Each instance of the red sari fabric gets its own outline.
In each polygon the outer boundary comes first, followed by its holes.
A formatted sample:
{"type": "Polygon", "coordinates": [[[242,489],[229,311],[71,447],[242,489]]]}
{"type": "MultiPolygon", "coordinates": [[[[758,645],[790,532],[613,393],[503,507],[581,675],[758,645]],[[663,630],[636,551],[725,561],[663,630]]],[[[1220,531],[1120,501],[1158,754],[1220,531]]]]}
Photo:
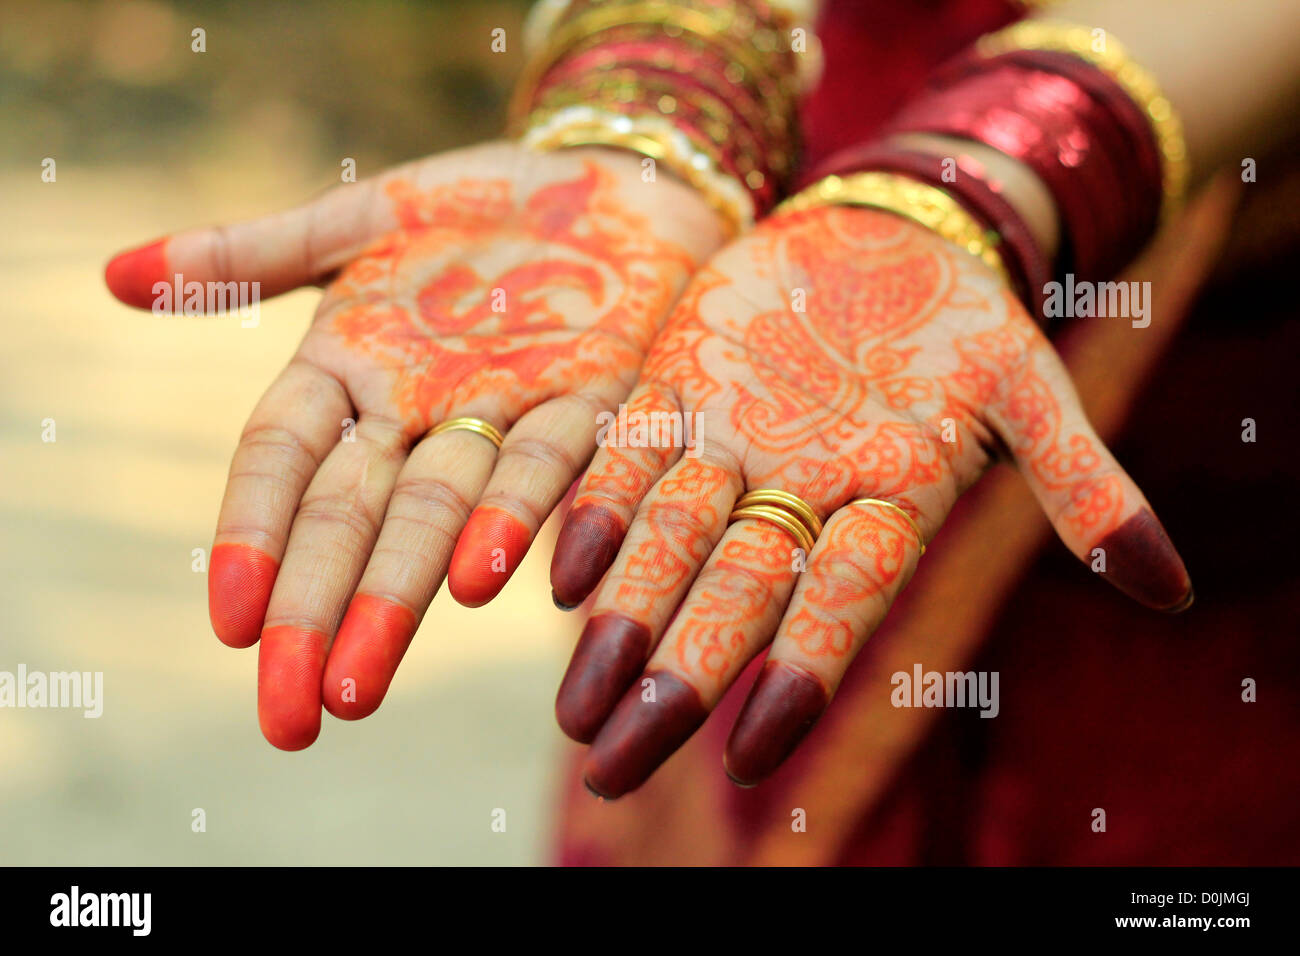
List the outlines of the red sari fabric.
{"type": "MultiPolygon", "coordinates": [[[[1299,645],[1294,618],[1300,557],[1285,535],[1299,525],[1300,441],[1291,411],[1300,406],[1300,378],[1291,367],[1300,347],[1294,304],[1276,295],[1285,269],[1234,269],[1232,250],[1184,327],[1177,329],[1210,267],[1226,258],[1219,248],[1230,206],[1222,203],[1179,224],[1125,278],[1153,282],[1153,327],[1141,331],[1093,325],[1067,330],[1062,347],[1094,422],[1152,502],[1185,559],[1198,593],[1194,608],[1175,618],[1145,610],[1106,586],[1055,542],[1018,476],[998,468],[964,498],[931,547],[910,587],[855,663],[825,717],[773,779],[750,791],[731,786],[721,770],[722,747],[761,660],[752,665],[701,730],[640,790],[614,803],[588,796],[575,772],[582,748],[572,747],[562,796],[557,859],[563,864],[1300,864],[1299,645]],[[998,671],[1001,714],[985,720],[974,710],[908,711],[889,705],[889,674],[916,663],[925,669],[998,671]],[[1256,419],[1257,441],[1242,441],[1245,418],[1256,419]],[[1257,683],[1257,701],[1242,700],[1246,680],[1257,683]]],[[[827,76],[805,111],[809,162],[863,138],[910,94],[935,64],[1017,13],[999,0],[831,2],[821,29],[827,76]]],[[[1300,175],[1285,198],[1256,196],[1236,224],[1244,237],[1273,210],[1300,202],[1300,175]]],[[[1274,235],[1270,249],[1300,245],[1295,228],[1274,235]]]]}

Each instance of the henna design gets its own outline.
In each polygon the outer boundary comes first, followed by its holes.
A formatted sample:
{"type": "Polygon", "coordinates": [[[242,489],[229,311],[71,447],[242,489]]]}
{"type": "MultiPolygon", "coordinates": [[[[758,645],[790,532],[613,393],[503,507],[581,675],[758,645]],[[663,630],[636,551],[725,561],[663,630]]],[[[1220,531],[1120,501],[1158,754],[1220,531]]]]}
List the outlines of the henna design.
{"type": "MultiPolygon", "coordinates": [[[[673,397],[681,409],[727,425],[705,436],[714,460],[738,462],[745,488],[776,487],[798,494],[825,517],[855,497],[880,497],[900,504],[932,535],[958,495],[975,481],[1004,446],[1013,453],[1067,542],[1081,555],[1097,541],[1110,541],[1121,566],[1112,582],[1156,606],[1168,606],[1190,591],[1184,570],[1158,523],[1088,428],[1051,346],[1014,298],[976,259],[914,224],[874,210],[832,208],[794,214],[768,223],[721,254],[694,279],[646,360],[641,384],[673,397]]],[[[900,516],[855,516],[828,524],[781,631],[788,659],[770,659],[739,723],[727,756],[729,773],[751,783],[775,768],[817,718],[859,644],[874,627],[915,563],[916,535],[900,516]]],[[[647,669],[675,674],[707,709],[769,636],[796,574],[789,566],[789,537],[769,528],[757,537],[762,546],[726,547],[714,555],[647,669]]],[[[635,708],[633,686],[593,745],[587,773],[601,791],[638,784],[662,758],[664,743],[694,729],[677,714],[635,708]],[[641,726],[658,718],[663,728],[641,726]]],[[[656,561],[654,577],[615,578],[612,606],[632,622],[644,621],[654,595],[668,595],[696,562],[656,561]]],[[[664,524],[652,506],[645,512],[653,554],[697,553],[705,543],[695,528],[664,524]]],[[[598,486],[610,498],[627,488],[614,455],[595,463],[578,499],[598,486]]],[[[557,548],[555,568],[567,559],[557,548]]]]}

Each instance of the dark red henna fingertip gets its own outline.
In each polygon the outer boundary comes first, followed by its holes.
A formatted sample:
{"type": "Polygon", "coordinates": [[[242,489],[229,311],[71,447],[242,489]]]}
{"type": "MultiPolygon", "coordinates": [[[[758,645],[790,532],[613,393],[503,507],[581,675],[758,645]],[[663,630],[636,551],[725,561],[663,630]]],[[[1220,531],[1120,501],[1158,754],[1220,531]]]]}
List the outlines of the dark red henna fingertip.
{"type": "Polygon", "coordinates": [[[606,799],[618,798],[638,787],[704,723],[708,713],[695,689],[670,672],[659,669],[644,676],[654,681],[654,700],[643,699],[649,691],[640,680],[629,688],[596,738],[584,764],[584,782],[589,790],[606,799]]]}
{"type": "Polygon", "coordinates": [[[567,604],[561,601],[554,591],[553,589],[551,594],[553,603],[556,608],[565,612],[570,612],[575,610],[582,605],[578,604],[567,604]]]}
{"type": "Polygon", "coordinates": [[[1104,552],[1105,575],[1118,589],[1146,606],[1171,613],[1181,612],[1191,605],[1193,598],[1192,584],[1181,559],[1161,523],[1150,509],[1143,508],[1102,539],[1097,546],[1104,552]]]}
{"type": "Polygon", "coordinates": [[[604,506],[587,504],[576,507],[569,513],[558,534],[551,565],[550,576],[556,605],[577,607],[590,595],[614,561],[627,530],[625,523],[613,512],[604,506]]]}
{"type": "Polygon", "coordinates": [[[601,614],[587,620],[557,694],[555,709],[558,723],[567,736],[581,743],[591,743],[622,695],[641,672],[650,651],[650,633],[644,625],[617,614],[601,614]]]}
{"type": "Polygon", "coordinates": [[[164,250],[166,239],[160,239],[140,247],[121,253],[108,262],[105,268],[105,282],[111,293],[123,303],[142,309],[150,308],[154,300],[153,286],[159,281],[168,281],[166,257],[164,250]]]}
{"type": "Polygon", "coordinates": [[[764,665],[737,719],[724,752],[724,767],[731,780],[742,787],[754,787],[778,768],[793,751],[815,724],[827,707],[829,697],[821,679],[803,669],[785,662],[768,660],[764,665]]]}

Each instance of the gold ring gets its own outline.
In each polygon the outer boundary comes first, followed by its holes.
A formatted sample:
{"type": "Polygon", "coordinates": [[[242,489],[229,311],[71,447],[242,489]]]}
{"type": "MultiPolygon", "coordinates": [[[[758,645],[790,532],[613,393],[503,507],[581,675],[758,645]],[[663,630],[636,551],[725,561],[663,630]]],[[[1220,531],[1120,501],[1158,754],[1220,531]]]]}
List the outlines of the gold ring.
{"type": "Polygon", "coordinates": [[[741,509],[752,505],[771,505],[793,512],[802,522],[815,540],[822,532],[822,522],[814,510],[800,498],[792,494],[776,489],[759,489],[743,494],[734,506],[733,510],[741,509]]]}
{"type": "Polygon", "coordinates": [[[481,419],[470,417],[461,417],[444,421],[435,427],[428,433],[428,437],[455,430],[463,430],[472,432],[486,438],[493,443],[496,448],[500,449],[504,440],[503,434],[494,426],[490,423],[481,419]]]}
{"type": "Polygon", "coordinates": [[[868,497],[855,499],[847,503],[846,507],[853,505],[876,505],[892,510],[902,517],[912,529],[916,536],[920,549],[920,557],[926,553],[926,544],[921,529],[913,517],[905,510],[895,503],[881,499],[868,497]]]}
{"type": "Polygon", "coordinates": [[[787,512],[777,507],[763,504],[755,504],[732,511],[729,518],[732,522],[744,518],[756,518],[777,526],[791,535],[806,553],[812,550],[815,540],[803,524],[787,512]]]}

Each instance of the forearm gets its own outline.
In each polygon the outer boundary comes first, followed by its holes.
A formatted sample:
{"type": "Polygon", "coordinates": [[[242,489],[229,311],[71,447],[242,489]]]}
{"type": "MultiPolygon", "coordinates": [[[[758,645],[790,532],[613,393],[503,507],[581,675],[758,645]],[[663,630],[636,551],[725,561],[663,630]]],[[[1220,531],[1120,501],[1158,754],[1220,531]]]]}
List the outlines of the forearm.
{"type": "Polygon", "coordinates": [[[1300,5],[1294,0],[1167,0],[1071,0],[1044,10],[1039,16],[1099,27],[1113,33],[1160,82],[1167,97],[1182,117],[1193,177],[1202,181],[1224,166],[1237,166],[1244,157],[1257,157],[1278,144],[1300,119],[1294,105],[1300,89],[1300,5]]]}
{"type": "MultiPolygon", "coordinates": [[[[1219,0],[1152,0],[1140,4],[1122,0],[1069,0],[1040,10],[1036,18],[1067,21],[1107,31],[1124,44],[1136,60],[1157,77],[1165,95],[1181,117],[1192,185],[1207,180],[1216,170],[1268,155],[1300,122],[1294,103],[1300,90],[1300,60],[1294,54],[1300,46],[1300,13],[1294,0],[1251,0],[1228,7],[1219,0]]],[[[977,158],[1002,185],[1005,197],[1022,216],[1047,256],[1054,257],[1059,249],[1062,223],[1050,190],[1027,165],[986,145],[939,134],[905,133],[892,138],[901,145],[945,157],[964,151],[977,158]]]]}

